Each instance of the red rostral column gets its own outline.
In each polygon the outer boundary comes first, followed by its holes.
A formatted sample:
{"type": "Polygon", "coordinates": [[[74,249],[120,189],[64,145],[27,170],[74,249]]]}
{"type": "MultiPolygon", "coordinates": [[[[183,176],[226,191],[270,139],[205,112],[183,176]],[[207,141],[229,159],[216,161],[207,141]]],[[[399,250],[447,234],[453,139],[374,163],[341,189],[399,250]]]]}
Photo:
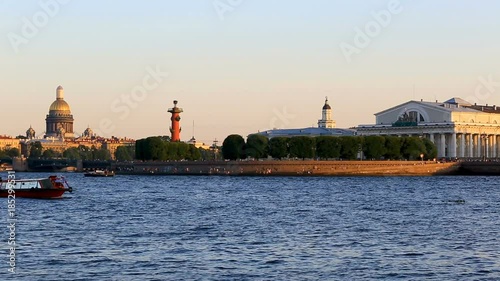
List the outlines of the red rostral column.
{"type": "Polygon", "coordinates": [[[177,106],[178,101],[174,99],[174,106],[173,108],[169,108],[168,111],[172,114],[171,119],[171,125],[170,129],[171,135],[171,141],[174,142],[179,142],[180,140],[180,131],[181,133],[180,120],[181,119],[180,115],[183,111],[183,109],[178,107],[177,106]]]}

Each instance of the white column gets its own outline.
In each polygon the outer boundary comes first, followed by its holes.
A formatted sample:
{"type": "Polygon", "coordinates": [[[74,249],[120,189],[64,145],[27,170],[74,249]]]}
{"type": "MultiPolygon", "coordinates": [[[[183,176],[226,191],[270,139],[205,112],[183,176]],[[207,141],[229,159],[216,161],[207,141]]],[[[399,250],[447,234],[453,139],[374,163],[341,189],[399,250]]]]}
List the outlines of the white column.
{"type": "Polygon", "coordinates": [[[450,137],[449,156],[449,157],[454,158],[458,157],[457,156],[457,137],[456,133],[452,133],[450,137]]]}
{"type": "Polygon", "coordinates": [[[496,158],[497,156],[497,136],[493,135],[491,135],[490,152],[490,158],[496,158]]]}
{"type": "Polygon", "coordinates": [[[429,136],[429,140],[433,143],[435,144],[434,133],[430,133],[429,136]]]}
{"type": "Polygon", "coordinates": [[[467,157],[471,158],[473,157],[474,147],[473,138],[472,134],[467,134],[468,146],[468,153],[467,157]]]}
{"type": "Polygon", "coordinates": [[[485,140],[485,144],[484,142],[485,148],[485,155],[483,155],[487,158],[489,158],[489,143],[490,145],[489,137],[491,137],[487,135],[484,140],[485,140]]]}
{"type": "Polygon", "coordinates": [[[461,133],[463,134],[460,134],[460,148],[458,157],[463,158],[465,157],[465,134],[461,133]]]}
{"type": "Polygon", "coordinates": [[[441,133],[440,135],[440,139],[438,149],[438,157],[443,158],[441,157],[446,157],[445,153],[445,149],[446,141],[445,134],[441,133]]]}
{"type": "Polygon", "coordinates": [[[479,134],[476,134],[475,136],[474,134],[475,144],[476,151],[475,156],[476,158],[480,158],[481,156],[481,139],[479,134]]]}
{"type": "Polygon", "coordinates": [[[500,157],[500,153],[499,140],[499,135],[495,135],[496,140],[495,141],[495,147],[496,153],[496,157],[500,157]]]}

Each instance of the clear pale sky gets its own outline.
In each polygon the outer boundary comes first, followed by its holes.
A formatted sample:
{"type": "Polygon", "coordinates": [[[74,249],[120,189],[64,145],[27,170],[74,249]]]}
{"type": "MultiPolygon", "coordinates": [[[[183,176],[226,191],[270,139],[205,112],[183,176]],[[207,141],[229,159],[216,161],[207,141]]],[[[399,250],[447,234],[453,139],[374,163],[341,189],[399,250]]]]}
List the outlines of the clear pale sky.
{"type": "MultiPolygon", "coordinates": [[[[329,98],[338,127],[345,128],[374,122],[374,113],[409,100],[445,100],[454,96],[465,98],[474,96],[480,77],[500,82],[500,15],[500,1],[400,1],[401,12],[391,15],[390,21],[378,30],[373,30],[370,42],[347,60],[340,46],[342,42],[355,46],[356,27],[362,30],[374,19],[372,12],[387,10],[389,1],[283,0],[251,0],[101,1],[89,0],[57,1],[0,0],[0,90],[2,102],[0,133],[14,136],[24,133],[31,124],[39,136],[45,131],[45,117],[58,85],[64,86],[66,101],[70,104],[75,120],[75,132],[80,135],[87,125],[106,136],[141,138],[153,135],[169,135],[169,115],[167,111],[175,98],[183,109],[181,139],[186,140],[192,136],[192,122],[195,121],[195,137],[210,144],[214,138],[222,140],[231,133],[246,135],[273,127],[288,128],[315,126],[320,117],[325,95],[329,98]],[[120,99],[131,94],[148,76],[148,68],[168,73],[138,101],[126,106],[120,99]],[[27,20],[34,25],[37,31],[23,34],[27,20]],[[46,12],[40,3],[58,3],[46,12]],[[101,120],[109,120],[103,131],[101,120]]],[[[500,104],[500,86],[497,82],[487,93],[482,92],[479,99],[483,104],[500,104]]]]}

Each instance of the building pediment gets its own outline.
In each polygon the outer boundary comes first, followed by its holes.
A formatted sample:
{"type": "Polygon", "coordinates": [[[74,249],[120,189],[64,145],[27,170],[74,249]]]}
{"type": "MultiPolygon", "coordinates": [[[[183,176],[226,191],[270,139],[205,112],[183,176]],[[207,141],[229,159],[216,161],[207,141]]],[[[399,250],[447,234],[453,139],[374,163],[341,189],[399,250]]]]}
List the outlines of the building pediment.
{"type": "Polygon", "coordinates": [[[435,104],[424,102],[410,101],[375,114],[377,120],[377,124],[392,124],[396,123],[400,125],[409,124],[415,125],[419,123],[438,122],[446,122],[451,120],[451,115],[452,109],[440,106],[439,102],[435,104]]]}

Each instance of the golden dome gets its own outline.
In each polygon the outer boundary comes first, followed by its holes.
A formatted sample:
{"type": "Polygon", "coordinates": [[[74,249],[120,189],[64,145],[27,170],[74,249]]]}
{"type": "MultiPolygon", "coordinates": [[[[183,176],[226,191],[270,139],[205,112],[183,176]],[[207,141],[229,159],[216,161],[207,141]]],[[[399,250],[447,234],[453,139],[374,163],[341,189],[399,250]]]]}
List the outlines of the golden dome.
{"type": "Polygon", "coordinates": [[[49,109],[49,111],[70,111],[70,107],[67,102],[62,99],[58,99],[52,103],[49,109]]]}

